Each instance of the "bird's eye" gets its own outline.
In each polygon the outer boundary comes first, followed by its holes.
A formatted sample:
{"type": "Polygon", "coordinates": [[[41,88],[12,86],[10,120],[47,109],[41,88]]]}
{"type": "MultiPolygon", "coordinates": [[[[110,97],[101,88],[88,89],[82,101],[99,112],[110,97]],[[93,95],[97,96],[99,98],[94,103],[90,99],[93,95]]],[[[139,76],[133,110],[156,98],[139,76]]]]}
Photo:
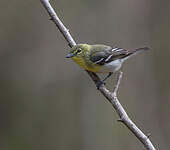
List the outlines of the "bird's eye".
{"type": "Polygon", "coordinates": [[[80,47],[77,51],[77,53],[80,53],[81,51],[80,47]]]}

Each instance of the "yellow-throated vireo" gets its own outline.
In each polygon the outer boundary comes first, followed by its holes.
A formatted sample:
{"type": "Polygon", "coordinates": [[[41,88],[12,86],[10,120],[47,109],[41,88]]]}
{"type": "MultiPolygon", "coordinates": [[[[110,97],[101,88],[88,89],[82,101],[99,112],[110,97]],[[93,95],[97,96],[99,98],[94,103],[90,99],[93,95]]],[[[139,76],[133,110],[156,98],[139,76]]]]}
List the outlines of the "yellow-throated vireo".
{"type": "Polygon", "coordinates": [[[70,53],[65,57],[67,58],[71,58],[79,65],[86,70],[97,73],[109,73],[101,82],[96,85],[98,89],[105,80],[111,76],[112,74],[120,69],[122,65],[122,63],[130,57],[139,52],[150,49],[147,47],[139,48],[131,50],[127,50],[122,48],[114,47],[114,48],[109,46],[98,44],[94,45],[84,44],[77,44],[77,45],[72,47],[70,53]]]}

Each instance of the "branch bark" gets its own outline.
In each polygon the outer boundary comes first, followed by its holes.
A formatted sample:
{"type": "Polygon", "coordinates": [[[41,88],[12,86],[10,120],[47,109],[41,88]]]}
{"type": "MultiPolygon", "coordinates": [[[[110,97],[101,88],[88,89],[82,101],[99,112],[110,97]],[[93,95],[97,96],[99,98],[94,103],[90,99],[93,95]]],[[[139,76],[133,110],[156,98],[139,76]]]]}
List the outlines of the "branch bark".
{"type": "MultiPolygon", "coordinates": [[[[117,93],[122,76],[122,72],[120,72],[118,77],[116,85],[113,92],[110,92],[105,86],[105,85],[100,86],[99,90],[103,95],[111,104],[116,111],[120,118],[118,121],[122,122],[139,140],[144,146],[147,150],[155,150],[155,149],[148,136],[145,135],[132,121],[129,117],[124,109],[120,103],[117,97],[117,93]]],[[[64,37],[70,47],[72,47],[76,45],[76,43],[69,32],[70,31],[66,28],[57,15],[49,2],[49,0],[40,0],[44,7],[47,11],[51,18],[49,19],[53,21],[64,37]]],[[[94,82],[95,84],[99,82],[100,80],[100,79],[97,74],[96,74],[92,72],[86,71],[94,82]]]]}

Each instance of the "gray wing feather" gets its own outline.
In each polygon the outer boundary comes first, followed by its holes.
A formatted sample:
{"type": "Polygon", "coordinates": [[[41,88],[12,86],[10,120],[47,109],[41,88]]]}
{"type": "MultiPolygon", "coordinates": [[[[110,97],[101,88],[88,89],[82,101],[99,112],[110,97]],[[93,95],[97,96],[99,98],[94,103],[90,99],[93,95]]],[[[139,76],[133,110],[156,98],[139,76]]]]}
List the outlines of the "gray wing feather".
{"type": "Polygon", "coordinates": [[[99,65],[103,65],[112,61],[117,60],[115,59],[120,59],[125,57],[128,56],[128,51],[124,49],[115,47],[116,48],[112,48],[108,46],[103,46],[101,50],[101,46],[98,50],[96,46],[95,48],[96,48],[94,52],[92,51],[90,56],[90,60],[94,63],[99,65]]]}

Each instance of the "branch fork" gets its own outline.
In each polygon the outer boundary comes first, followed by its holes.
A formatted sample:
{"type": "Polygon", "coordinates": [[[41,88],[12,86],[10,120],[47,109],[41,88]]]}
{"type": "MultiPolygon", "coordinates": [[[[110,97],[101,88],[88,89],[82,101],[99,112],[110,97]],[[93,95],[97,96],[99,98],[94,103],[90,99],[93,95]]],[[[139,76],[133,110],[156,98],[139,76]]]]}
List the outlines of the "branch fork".
{"type": "MultiPolygon", "coordinates": [[[[149,138],[150,134],[146,135],[135,125],[129,117],[117,98],[117,94],[121,79],[122,79],[122,72],[120,72],[118,76],[117,82],[114,88],[113,92],[111,92],[103,85],[100,86],[99,90],[103,95],[111,104],[116,111],[120,118],[117,121],[121,122],[133,133],[144,146],[147,150],[156,150],[149,138]]],[[[57,15],[49,2],[49,0],[40,0],[42,4],[48,13],[50,17],[50,20],[54,22],[54,23],[60,31],[63,36],[68,43],[69,46],[72,47],[76,45],[76,43],[69,32],[70,31],[66,28],[57,15]]],[[[95,84],[100,81],[100,78],[94,73],[86,70],[86,71],[95,84]]]]}

